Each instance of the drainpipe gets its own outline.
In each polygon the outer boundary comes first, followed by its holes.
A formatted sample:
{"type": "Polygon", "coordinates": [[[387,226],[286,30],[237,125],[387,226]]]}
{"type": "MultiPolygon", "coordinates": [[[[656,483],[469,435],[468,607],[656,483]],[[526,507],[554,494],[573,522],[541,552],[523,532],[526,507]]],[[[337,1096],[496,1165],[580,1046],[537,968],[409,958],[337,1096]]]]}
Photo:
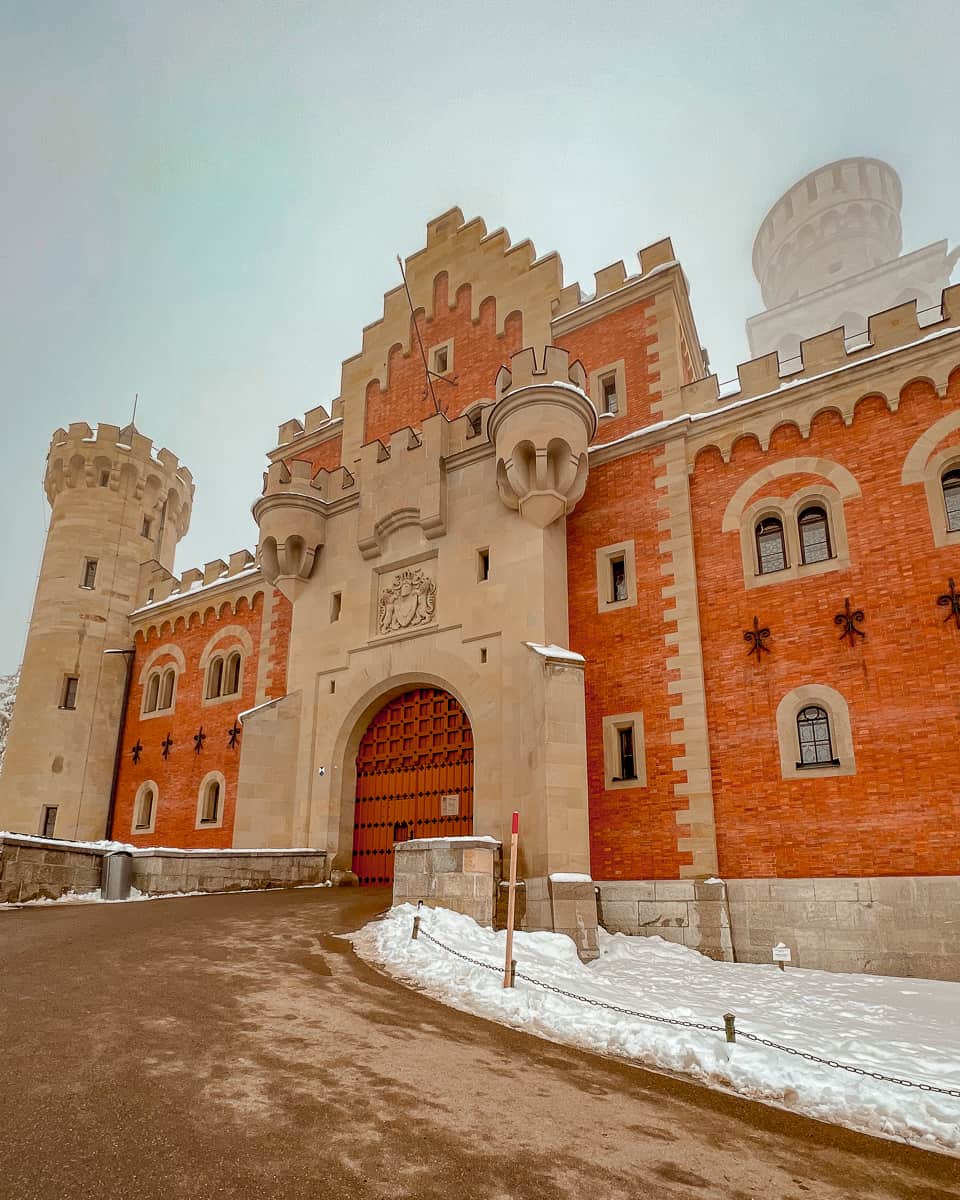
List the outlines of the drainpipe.
{"type": "Polygon", "coordinates": [[[116,804],[117,789],[122,753],[122,736],[131,688],[133,659],[135,654],[135,649],[110,649],[103,651],[105,655],[123,654],[126,659],[126,671],[121,713],[118,728],[113,772],[107,818],[104,836],[105,840],[111,840],[111,833],[116,804]]]}

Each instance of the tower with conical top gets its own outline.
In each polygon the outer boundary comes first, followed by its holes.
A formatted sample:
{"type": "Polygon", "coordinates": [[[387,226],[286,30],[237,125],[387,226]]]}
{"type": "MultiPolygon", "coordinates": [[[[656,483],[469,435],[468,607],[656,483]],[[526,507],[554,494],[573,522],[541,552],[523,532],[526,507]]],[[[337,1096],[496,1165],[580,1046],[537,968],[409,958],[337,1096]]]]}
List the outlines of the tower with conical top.
{"type": "Polygon", "coordinates": [[[155,452],[151,441],[132,427],[75,423],[54,433],[47,459],[44,484],[51,512],[0,785],[0,830],[86,840],[104,838],[110,808],[130,656],[133,646],[128,619],[142,597],[142,579],[158,567],[171,570],[176,545],[189,527],[194,487],[190,473],[166,448],[155,452]]]}

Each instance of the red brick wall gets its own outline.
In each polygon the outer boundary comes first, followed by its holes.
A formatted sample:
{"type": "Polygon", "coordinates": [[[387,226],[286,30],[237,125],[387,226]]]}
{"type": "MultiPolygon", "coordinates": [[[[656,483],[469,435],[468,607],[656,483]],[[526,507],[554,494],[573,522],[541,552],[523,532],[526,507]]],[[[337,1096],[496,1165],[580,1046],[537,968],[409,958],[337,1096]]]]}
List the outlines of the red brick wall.
{"type": "MultiPolygon", "coordinates": [[[[452,378],[456,380],[455,386],[434,378],[433,387],[439,407],[450,419],[458,416],[478,399],[494,399],[494,382],[500,366],[508,364],[510,356],[523,348],[522,319],[520,312],[507,315],[503,334],[496,333],[496,301],[491,297],[481,303],[477,322],[471,317],[471,289],[469,285],[461,286],[450,309],[446,274],[440,274],[435,283],[434,317],[419,318],[425,350],[454,338],[452,378]]],[[[416,428],[435,411],[432,399],[425,387],[424,367],[411,321],[411,351],[405,355],[398,346],[389,354],[388,385],[384,391],[376,379],[367,387],[366,402],[365,441],[388,441],[391,433],[408,426],[416,428]]]]}
{"type": "Polygon", "coordinates": [[[333,473],[341,464],[342,435],[322,442],[284,461],[288,463],[292,461],[306,461],[311,463],[315,472],[323,468],[333,473]]]}
{"type": "MultiPolygon", "coordinates": [[[[935,549],[923,488],[899,483],[903,461],[912,444],[931,424],[960,403],[960,372],[956,372],[945,400],[920,381],[905,389],[898,412],[892,414],[878,396],[861,401],[849,429],[835,412],[816,417],[807,441],[791,426],[780,427],[765,453],[753,438],[738,441],[728,465],[712,449],[699,456],[691,481],[710,738],[721,873],[730,877],[956,873],[960,868],[960,825],[956,798],[960,791],[960,706],[957,683],[960,666],[960,633],[935,604],[951,576],[960,577],[958,547],[935,549]],[[796,455],[818,456],[844,465],[857,480],[863,496],[844,505],[852,565],[849,569],[745,590],[738,533],[720,533],[721,516],[734,490],[759,468],[796,455]],[[857,772],[856,776],[782,780],[775,718],[778,702],[788,691],[807,683],[826,684],[843,694],[850,708],[857,772]],[[833,618],[848,598],[865,612],[866,640],[852,648],[840,640],[833,618]],[[747,657],[743,635],[756,615],[771,630],[770,651],[759,664],[747,657]]],[[[811,479],[808,475],[779,478],[755,494],[787,496],[811,479]]]]}
{"type": "Polygon", "coordinates": [[[681,726],[669,717],[668,682],[678,674],[666,671],[664,635],[676,626],[662,620],[663,607],[658,524],[661,515],[656,506],[654,452],[633,455],[592,469],[586,494],[567,522],[570,647],[586,656],[585,679],[592,874],[599,879],[675,878],[692,857],[677,850],[678,827],[674,813],[686,803],[673,797],[673,785],[686,777],[671,766],[677,751],[670,734],[681,726]],[[645,727],[647,787],[605,791],[601,720],[604,716],[642,711],[645,727]],[[606,614],[598,612],[595,561],[596,548],[634,539],[639,603],[606,614]]]}
{"type": "Polygon", "coordinates": [[[589,325],[557,338],[557,345],[569,352],[571,361],[579,359],[589,374],[619,360],[624,359],[627,411],[615,417],[602,419],[595,441],[605,443],[650,424],[655,417],[650,406],[659,399],[660,373],[654,300],[646,299],[611,314],[589,325]]]}
{"type": "MultiPolygon", "coordinates": [[[[230,602],[190,616],[189,622],[179,617],[173,630],[166,621],[160,633],[145,639],[141,632],[136,636],[131,691],[123,732],[123,747],[113,825],[113,838],[135,844],[196,848],[230,847],[232,840],[240,748],[228,749],[228,734],[239,713],[256,705],[256,688],[262,647],[263,593],[256,593],[252,602],[241,596],[234,607],[230,602]],[[199,666],[200,657],[212,636],[228,626],[241,626],[253,640],[254,653],[244,657],[240,695],[203,705],[204,673],[199,666]],[[138,681],[145,662],[157,647],[169,643],[176,645],[184,654],[187,670],[178,679],[174,709],[170,714],[140,719],[144,689],[138,681]],[[226,781],[222,828],[195,829],[198,794],[202,780],[210,771],[221,771],[226,781]],[[159,792],[154,833],[137,835],[132,832],[134,798],[141,783],[149,779],[157,783],[159,792]],[[195,753],[194,736],[202,726],[207,736],[200,754],[195,753]],[[168,758],[163,760],[161,743],[169,732],[174,744],[168,758]],[[139,763],[133,764],[131,750],[138,739],[143,748],[139,763]]],[[[267,650],[270,657],[267,693],[269,698],[284,694],[291,605],[279,593],[275,593],[267,650]]],[[[226,651],[241,644],[236,635],[228,635],[216,643],[216,649],[226,651]]],[[[165,655],[154,664],[159,667],[174,662],[173,656],[165,655]]]]}

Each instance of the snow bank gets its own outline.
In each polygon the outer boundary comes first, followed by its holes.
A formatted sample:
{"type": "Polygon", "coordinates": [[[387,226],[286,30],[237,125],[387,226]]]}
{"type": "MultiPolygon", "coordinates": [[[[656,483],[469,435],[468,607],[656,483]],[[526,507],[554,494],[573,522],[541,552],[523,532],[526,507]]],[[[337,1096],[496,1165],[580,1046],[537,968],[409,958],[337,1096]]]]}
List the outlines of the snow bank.
{"type": "MultiPolygon", "coordinates": [[[[720,963],[660,938],[612,935],[600,930],[601,958],[582,965],[570,938],[552,933],[516,933],[514,947],[518,973],[608,1004],[722,1028],[725,1012],[736,1014],[737,1028],[803,1051],[876,1072],[960,1091],[960,984],[793,969],[782,972],[770,965],[720,963]]],[[[519,978],[515,990],[503,990],[501,974],[462,961],[423,938],[410,940],[415,907],[403,904],[351,937],[359,954],[453,1006],[553,1040],[690,1076],[703,1083],[875,1135],[897,1139],[932,1150],[960,1154],[960,1099],[867,1078],[743,1040],[728,1045],[722,1033],[642,1020],[551,993],[519,978]]],[[[502,969],[505,933],[481,928],[468,917],[440,909],[423,910],[422,929],[458,951],[502,969]]]]}
{"type": "Polygon", "coordinates": [[[0,911],[9,911],[53,905],[74,905],[100,903],[105,904],[120,904],[138,901],[149,901],[203,896],[286,890],[302,890],[333,887],[329,880],[316,884],[306,884],[294,885],[290,888],[247,888],[216,892],[195,890],[191,891],[159,893],[144,893],[135,888],[131,888],[130,895],[124,899],[108,900],[104,899],[99,888],[93,891],[81,893],[72,892],[66,893],[56,898],[38,898],[33,900],[13,903],[0,903],[0,911]]]}

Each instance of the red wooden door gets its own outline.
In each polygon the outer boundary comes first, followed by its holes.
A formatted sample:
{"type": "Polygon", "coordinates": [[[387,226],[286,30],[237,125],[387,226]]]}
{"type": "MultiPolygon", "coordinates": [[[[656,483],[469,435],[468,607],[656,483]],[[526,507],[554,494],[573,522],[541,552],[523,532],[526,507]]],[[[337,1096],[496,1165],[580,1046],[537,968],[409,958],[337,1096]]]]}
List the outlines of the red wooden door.
{"type": "Polygon", "coordinates": [[[393,843],[416,837],[465,836],[473,832],[473,738],[467,715],[451,694],[434,688],[420,688],[396,697],[376,714],[365,733],[358,751],[353,858],[353,869],[362,885],[389,884],[393,880],[393,843]]]}

